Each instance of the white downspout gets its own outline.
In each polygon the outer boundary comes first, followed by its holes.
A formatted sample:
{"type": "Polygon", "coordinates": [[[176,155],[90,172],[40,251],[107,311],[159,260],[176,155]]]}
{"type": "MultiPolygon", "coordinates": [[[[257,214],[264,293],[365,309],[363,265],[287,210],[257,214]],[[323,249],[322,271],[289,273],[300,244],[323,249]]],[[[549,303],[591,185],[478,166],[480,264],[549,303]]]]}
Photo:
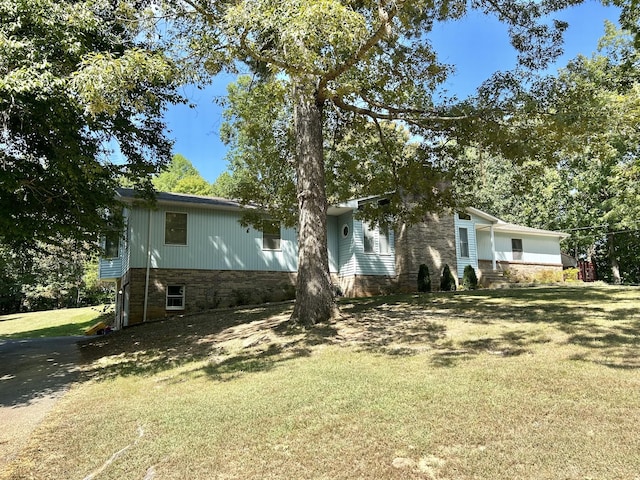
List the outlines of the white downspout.
{"type": "Polygon", "coordinates": [[[143,322],[146,322],[147,318],[148,301],[149,281],[150,272],[151,254],[151,234],[152,218],[152,214],[151,209],[149,209],[148,224],[147,252],[146,272],[145,281],[144,305],[143,310],[143,322]]]}
{"type": "Polygon", "coordinates": [[[495,242],[494,227],[491,223],[490,230],[491,247],[492,253],[492,267],[493,271],[497,271],[496,253],[495,246],[495,242]]]}

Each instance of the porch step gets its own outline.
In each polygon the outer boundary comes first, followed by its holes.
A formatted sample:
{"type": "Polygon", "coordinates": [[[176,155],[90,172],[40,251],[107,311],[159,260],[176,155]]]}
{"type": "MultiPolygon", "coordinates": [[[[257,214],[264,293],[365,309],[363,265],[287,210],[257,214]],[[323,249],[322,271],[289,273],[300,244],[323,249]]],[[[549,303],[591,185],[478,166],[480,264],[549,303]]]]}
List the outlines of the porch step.
{"type": "Polygon", "coordinates": [[[486,287],[493,288],[499,288],[508,284],[509,282],[502,271],[492,271],[488,272],[483,272],[481,280],[482,285],[486,287]]]}

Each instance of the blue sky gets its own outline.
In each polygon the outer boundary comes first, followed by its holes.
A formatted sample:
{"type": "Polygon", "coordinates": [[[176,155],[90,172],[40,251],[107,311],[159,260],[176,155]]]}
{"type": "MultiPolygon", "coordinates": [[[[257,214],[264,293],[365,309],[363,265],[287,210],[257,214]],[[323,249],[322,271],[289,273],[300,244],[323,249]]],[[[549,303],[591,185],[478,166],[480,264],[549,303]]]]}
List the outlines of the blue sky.
{"type": "MultiPolygon", "coordinates": [[[[440,62],[456,65],[456,71],[444,87],[462,97],[472,93],[479,84],[497,70],[508,70],[516,66],[516,54],[510,44],[505,26],[493,18],[478,13],[465,17],[462,21],[437,24],[430,38],[438,53],[440,62]]],[[[225,159],[226,149],[220,140],[218,132],[223,121],[221,108],[217,102],[226,95],[226,85],[234,78],[227,75],[216,78],[213,84],[202,90],[191,87],[184,87],[182,92],[196,108],[190,108],[184,104],[170,107],[165,116],[170,131],[169,136],[175,141],[174,152],[182,154],[192,162],[206,180],[212,183],[227,166],[225,159]]],[[[604,34],[604,19],[617,23],[619,13],[615,9],[603,6],[599,3],[590,1],[560,13],[554,17],[570,23],[565,35],[564,54],[556,61],[552,70],[566,65],[567,61],[581,54],[588,56],[596,50],[599,38],[604,34]]]]}

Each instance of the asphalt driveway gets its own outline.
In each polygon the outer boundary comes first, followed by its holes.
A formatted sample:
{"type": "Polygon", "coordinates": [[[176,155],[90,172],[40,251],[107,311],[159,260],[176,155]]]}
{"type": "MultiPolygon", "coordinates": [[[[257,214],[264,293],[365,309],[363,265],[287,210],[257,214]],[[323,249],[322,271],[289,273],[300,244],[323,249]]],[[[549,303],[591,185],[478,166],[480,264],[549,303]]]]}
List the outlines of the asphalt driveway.
{"type": "Polygon", "coordinates": [[[81,357],[78,342],[88,337],[60,337],[42,339],[0,340],[0,425],[0,467],[12,459],[26,443],[30,435],[66,390],[78,377],[78,367],[81,357]]]}

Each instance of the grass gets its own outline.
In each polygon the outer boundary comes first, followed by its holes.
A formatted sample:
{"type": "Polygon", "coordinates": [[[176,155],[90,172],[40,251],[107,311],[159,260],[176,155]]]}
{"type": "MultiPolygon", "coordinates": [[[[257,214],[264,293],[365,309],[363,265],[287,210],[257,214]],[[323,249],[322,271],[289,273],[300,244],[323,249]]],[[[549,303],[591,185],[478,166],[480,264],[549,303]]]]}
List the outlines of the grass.
{"type": "Polygon", "coordinates": [[[30,444],[0,478],[30,479],[84,478],[99,471],[98,479],[144,478],[150,479],[353,479],[637,479],[640,468],[640,301],[638,288],[570,287],[467,292],[374,298],[343,302],[340,320],[305,331],[287,328],[288,306],[234,310],[135,327],[84,345],[84,381],[71,390],[39,429],[30,444]]]}
{"type": "Polygon", "coordinates": [[[54,337],[76,335],[83,335],[86,328],[105,318],[107,324],[113,318],[112,307],[102,306],[63,309],[37,312],[20,313],[0,316],[0,338],[7,338],[16,339],[31,338],[54,337]]]}

